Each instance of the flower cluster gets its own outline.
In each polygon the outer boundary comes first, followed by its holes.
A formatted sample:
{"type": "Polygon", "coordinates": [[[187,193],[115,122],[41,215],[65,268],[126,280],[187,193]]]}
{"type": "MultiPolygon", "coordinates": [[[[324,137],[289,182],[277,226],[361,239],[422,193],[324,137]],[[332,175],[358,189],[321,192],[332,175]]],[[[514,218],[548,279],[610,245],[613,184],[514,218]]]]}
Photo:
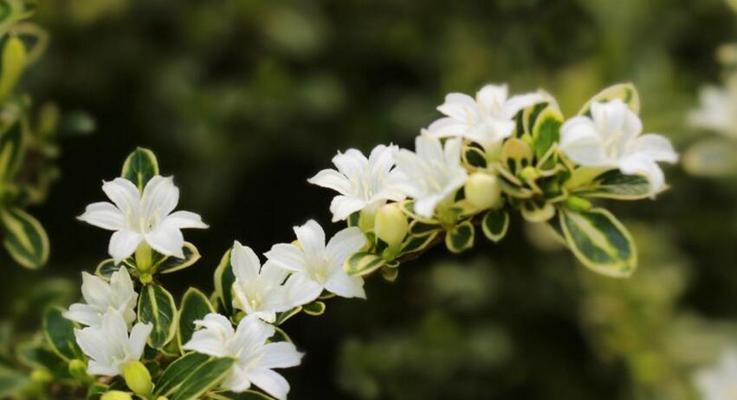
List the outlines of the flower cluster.
{"type": "Polygon", "coordinates": [[[105,399],[129,399],[132,393],[144,399],[235,399],[242,393],[277,399],[286,399],[290,385],[275,369],[298,366],[303,356],[280,326],[296,314],[321,315],[330,297],[365,298],[364,276],[377,271],[390,282],[397,278],[399,265],[441,242],[456,253],[473,247],[477,228],[494,243],[505,237],[514,210],[531,222],[548,224],[585,266],[608,276],[625,277],[633,273],[637,258],[634,244],[625,227],[609,211],[591,205],[596,198],[627,200],[650,198],[667,188],[658,162],[676,162],[677,156],[667,139],[657,134],[642,134],[637,93],[631,85],[616,85],[596,95],[577,115],[565,121],[553,97],[542,91],[510,97],[506,86],[487,85],[474,97],[452,93],[438,109],[446,116],[434,122],[416,138],[414,151],[380,144],[367,156],[354,148],[333,157],[334,169],[322,170],[308,181],[338,192],[330,206],[334,219],[348,225],[331,236],[314,219],[294,228],[294,241],[275,244],[261,257],[250,247],[235,241],[213,273],[215,291],[210,295],[191,287],[177,303],[158,277],[190,266],[201,257],[195,246],[183,240],[182,228],[207,228],[198,214],[175,210],[180,196],[172,178],[160,177],[157,159],[151,151],[139,148],[129,156],[119,177],[101,187],[111,202],[92,203],[78,219],[113,232],[108,251],[111,258],[100,263],[94,275],[83,272],[82,303],[73,304],[66,310],[53,310],[45,317],[49,341],[53,350],[69,363],[69,370],[79,383],[105,399]]]}

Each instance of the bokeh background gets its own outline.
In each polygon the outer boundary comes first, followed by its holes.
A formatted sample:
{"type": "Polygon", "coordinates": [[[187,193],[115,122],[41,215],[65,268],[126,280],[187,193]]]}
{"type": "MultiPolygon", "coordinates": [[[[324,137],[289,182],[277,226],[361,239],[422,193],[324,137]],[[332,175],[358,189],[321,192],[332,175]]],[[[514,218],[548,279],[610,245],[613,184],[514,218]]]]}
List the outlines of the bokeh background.
{"type": "MultiPolygon", "coordinates": [[[[737,38],[737,16],[723,0],[501,0],[490,1],[326,0],[279,1],[49,0],[40,3],[37,20],[52,35],[48,52],[23,82],[38,101],[55,100],[63,110],[85,110],[97,121],[94,135],[64,139],[60,166],[62,173],[46,204],[33,211],[47,228],[53,244],[50,265],[39,271],[23,270],[4,259],[0,288],[3,316],[28,329],[39,323],[38,296],[76,298],[80,270],[91,271],[106,254],[108,235],[74,220],[88,203],[102,199],[101,180],[116,176],[127,153],[139,145],[155,149],[164,173],[173,175],[181,189],[181,207],[201,213],[212,229],[186,233],[204,255],[198,266],[162,279],[180,294],[189,284],[212,290],[211,273],[235,238],[263,253],[274,243],[291,240],[291,227],[312,218],[328,224],[330,192],[307,184],[306,179],[327,165],[337,150],[355,147],[365,151],[377,144],[391,142],[410,148],[415,134],[439,115],[434,109],[451,90],[472,93],[487,82],[507,82],[516,93],[544,87],[558,98],[565,114],[572,115],[593,93],[615,82],[632,81],[640,88],[645,129],[669,136],[681,151],[714,134],[688,126],[687,111],[696,107],[699,86],[720,82],[724,71],[715,56],[718,47],[737,38]]],[[[666,170],[672,188],[655,202],[617,203],[611,209],[631,226],[641,252],[640,270],[628,281],[613,280],[591,274],[534,227],[514,219],[509,236],[498,246],[481,241],[471,253],[452,258],[441,249],[403,267],[395,285],[376,278],[368,282],[369,301],[333,300],[322,318],[302,316],[287,322],[287,329],[306,356],[302,367],[286,371],[294,399],[693,399],[692,374],[737,341],[737,184],[733,176],[697,177],[676,166],[666,170]]]]}

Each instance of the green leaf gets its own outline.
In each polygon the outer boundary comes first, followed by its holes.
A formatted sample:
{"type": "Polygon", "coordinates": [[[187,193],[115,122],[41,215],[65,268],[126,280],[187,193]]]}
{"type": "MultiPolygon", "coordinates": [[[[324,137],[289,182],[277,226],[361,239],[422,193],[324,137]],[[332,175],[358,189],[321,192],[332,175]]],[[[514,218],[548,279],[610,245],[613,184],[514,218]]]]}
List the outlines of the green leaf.
{"type": "Polygon", "coordinates": [[[436,230],[428,234],[418,235],[409,235],[405,240],[400,251],[400,255],[421,251],[428,247],[435,239],[439,235],[439,231],[436,230]]]}
{"type": "Polygon", "coordinates": [[[486,156],[484,152],[481,148],[469,145],[464,148],[463,157],[464,163],[470,166],[478,168],[486,168],[487,164],[486,156]]]}
{"type": "Polygon", "coordinates": [[[349,257],[344,266],[345,271],[350,275],[359,276],[363,276],[369,274],[384,265],[385,260],[379,256],[375,254],[367,252],[359,252],[349,257]]]}
{"type": "Polygon", "coordinates": [[[316,301],[302,306],[303,311],[307,314],[311,316],[317,316],[321,315],[325,312],[326,308],[325,302],[320,301],[316,301]]]}
{"type": "Polygon", "coordinates": [[[603,90],[591,98],[581,109],[578,114],[581,115],[586,115],[590,114],[590,107],[592,102],[605,102],[615,99],[619,99],[629,106],[630,109],[637,114],[639,113],[640,103],[638,91],[632,83],[621,83],[609,87],[603,90]]]}
{"type": "Polygon", "coordinates": [[[21,110],[16,110],[15,120],[11,121],[7,126],[7,129],[0,134],[0,182],[8,182],[15,177],[23,161],[24,155],[25,138],[24,131],[25,126],[20,115],[21,110]]]}
{"type": "Polygon", "coordinates": [[[2,58],[0,61],[2,70],[0,74],[0,101],[5,100],[12,92],[23,73],[27,62],[28,54],[25,46],[22,40],[16,34],[11,34],[3,41],[2,58]]]}
{"type": "Polygon", "coordinates": [[[296,315],[300,312],[302,311],[302,307],[298,306],[284,312],[278,313],[276,320],[274,324],[278,326],[282,324],[292,317],[296,315]]]}
{"type": "Polygon", "coordinates": [[[482,230],[485,236],[490,240],[497,243],[503,239],[507,232],[510,220],[509,212],[501,209],[499,210],[491,210],[484,215],[482,222],[482,230]]]}
{"type": "Polygon", "coordinates": [[[175,302],[171,294],[165,288],[155,283],[144,285],[141,291],[138,304],[138,317],[140,322],[153,324],[153,329],[149,337],[148,342],[153,348],[159,349],[163,349],[166,344],[172,340],[176,332],[175,320],[177,313],[175,302]]]}
{"type": "Polygon", "coordinates": [[[95,270],[95,274],[99,277],[109,281],[113,273],[117,272],[120,268],[125,266],[120,265],[116,265],[115,261],[112,259],[106,259],[99,263],[95,270]]]}
{"type": "Polygon", "coordinates": [[[49,256],[49,241],[46,232],[40,223],[33,217],[22,210],[17,208],[0,210],[0,223],[4,231],[4,245],[6,249],[15,261],[26,268],[36,269],[46,264],[49,256]]]}
{"type": "Polygon", "coordinates": [[[646,178],[640,175],[627,175],[623,174],[618,170],[611,170],[596,177],[591,184],[573,191],[574,194],[584,197],[606,198],[622,200],[636,200],[650,197],[652,193],[649,183],[646,178]]]}
{"type": "Polygon", "coordinates": [[[455,226],[446,233],[445,240],[446,246],[452,253],[460,253],[472,247],[474,242],[475,230],[473,225],[469,220],[455,226]]]}
{"type": "Polygon", "coordinates": [[[44,334],[48,343],[56,354],[67,361],[83,358],[82,353],[77,344],[74,334],[74,325],[72,321],[68,320],[62,316],[63,309],[56,307],[48,309],[44,315],[43,324],[44,334]]]}
{"type": "Polygon", "coordinates": [[[5,0],[0,3],[0,36],[5,35],[15,23],[32,15],[35,9],[35,2],[29,2],[21,0],[5,0]]]}
{"type": "Polygon", "coordinates": [[[551,203],[547,202],[526,201],[520,209],[521,215],[528,221],[535,223],[548,221],[554,217],[556,209],[551,203]]]}
{"type": "Polygon", "coordinates": [[[233,315],[233,309],[232,288],[235,278],[230,261],[231,250],[228,250],[223,256],[214,273],[214,283],[216,295],[219,300],[220,305],[227,315],[233,315]]]}
{"type": "Polygon", "coordinates": [[[542,159],[553,145],[559,141],[560,133],[560,128],[563,122],[563,118],[559,111],[549,107],[540,113],[536,120],[532,130],[535,156],[538,160],[542,159]]]}
{"type": "Polygon", "coordinates": [[[178,328],[177,337],[180,348],[189,341],[195,329],[194,321],[203,319],[204,316],[215,311],[205,294],[195,288],[190,287],[183,296],[180,310],[178,314],[178,328]]]}
{"type": "Polygon", "coordinates": [[[212,357],[198,353],[188,353],[175,361],[167,367],[157,382],[153,397],[163,396],[171,400],[181,400],[200,399],[205,392],[214,387],[226,376],[234,362],[234,359],[212,357]]]}
{"type": "Polygon", "coordinates": [[[269,337],[269,342],[286,342],[293,343],[292,340],[285,331],[281,328],[277,326],[275,326],[275,333],[270,339],[269,337]]]}
{"type": "Polygon", "coordinates": [[[574,254],[584,265],[594,271],[608,276],[621,278],[630,276],[634,272],[637,262],[637,254],[634,242],[630,234],[622,224],[610,213],[603,209],[592,209],[585,211],[575,211],[560,207],[559,217],[560,225],[567,243],[574,254]]]}
{"type": "Polygon", "coordinates": [[[121,175],[122,177],[131,181],[142,191],[149,180],[153,177],[159,174],[159,168],[157,159],[154,153],[150,150],[142,148],[138,148],[128,156],[124,164],[121,175]]]}
{"type": "Polygon", "coordinates": [[[154,260],[154,267],[156,272],[164,274],[170,273],[190,267],[202,257],[194,244],[185,241],[183,248],[184,258],[179,258],[172,256],[164,257],[160,260],[154,260]]]}

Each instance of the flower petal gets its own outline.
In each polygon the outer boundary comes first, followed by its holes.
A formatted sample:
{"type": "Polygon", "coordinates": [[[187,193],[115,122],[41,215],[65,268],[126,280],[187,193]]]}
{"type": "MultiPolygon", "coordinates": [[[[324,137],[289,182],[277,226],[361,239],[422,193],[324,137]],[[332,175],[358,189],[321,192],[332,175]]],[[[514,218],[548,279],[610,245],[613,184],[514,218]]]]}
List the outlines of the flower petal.
{"type": "Polygon", "coordinates": [[[142,355],[148,338],[153,328],[151,323],[145,323],[137,322],[131,330],[128,342],[128,354],[132,360],[140,360],[142,355]]]}
{"type": "Polygon", "coordinates": [[[200,229],[205,229],[210,227],[202,221],[201,216],[193,212],[187,211],[177,211],[165,217],[165,221],[181,229],[193,228],[200,229]]]}
{"type": "Polygon", "coordinates": [[[294,367],[299,365],[304,354],[298,351],[293,343],[287,342],[267,343],[263,348],[263,355],[258,366],[265,369],[294,367]]]}
{"type": "Polygon", "coordinates": [[[297,273],[290,276],[284,285],[286,292],[286,298],[290,308],[303,305],[311,302],[317,299],[323,291],[323,287],[309,278],[305,273],[297,273]]]}
{"type": "Polygon", "coordinates": [[[328,243],[326,249],[326,254],[331,263],[341,268],[346,259],[357,252],[367,243],[367,239],[361,230],[356,227],[349,227],[340,231],[333,236],[328,243]]]}
{"type": "Polygon", "coordinates": [[[184,258],[183,248],[184,244],[184,239],[181,230],[175,225],[166,220],[165,220],[152,231],[144,235],[146,242],[155,250],[163,255],[172,256],[179,258],[184,258]]]}
{"type": "Polygon", "coordinates": [[[366,295],[363,287],[364,283],[363,278],[355,276],[350,276],[341,269],[334,271],[325,284],[325,288],[329,291],[341,297],[350,298],[356,297],[365,299],[366,295]]]}
{"type": "Polygon", "coordinates": [[[367,204],[366,201],[354,197],[350,197],[342,195],[338,195],[333,198],[330,205],[330,210],[333,215],[332,222],[336,222],[347,219],[354,212],[362,210],[367,204]]]}
{"type": "Polygon", "coordinates": [[[111,237],[108,250],[110,255],[111,255],[117,264],[134,253],[137,247],[143,238],[143,236],[129,230],[121,230],[114,233],[111,237]]]}
{"type": "Polygon", "coordinates": [[[669,140],[662,135],[654,134],[644,134],[644,135],[637,137],[632,143],[628,151],[629,154],[639,153],[641,152],[656,161],[660,161],[674,163],[678,161],[678,156],[669,140]]]}
{"type": "Polygon", "coordinates": [[[308,180],[309,183],[334,190],[342,194],[349,194],[351,190],[351,185],[350,181],[346,176],[335,170],[331,169],[325,169],[320,171],[314,176],[308,180]]]}
{"type": "Polygon", "coordinates": [[[271,250],[265,253],[265,255],[269,261],[282,268],[292,271],[304,271],[306,262],[304,255],[301,249],[292,244],[280,243],[272,246],[271,250]]]}
{"type": "Polygon", "coordinates": [[[90,305],[81,303],[70,304],[68,311],[63,312],[63,317],[70,320],[84,325],[91,326],[98,325],[101,321],[100,313],[90,305]]]}
{"type": "Polygon", "coordinates": [[[304,251],[308,256],[312,255],[321,254],[325,248],[325,234],[323,228],[314,220],[309,220],[304,225],[293,228],[298,240],[304,251]]]}
{"type": "Polygon", "coordinates": [[[290,389],[288,382],[280,374],[268,369],[256,369],[258,370],[247,371],[246,376],[253,384],[263,390],[263,391],[279,400],[285,400],[290,389]]]}
{"type": "Polygon", "coordinates": [[[107,202],[97,202],[87,206],[85,211],[78,219],[94,226],[113,231],[123,229],[125,225],[125,218],[122,212],[112,204],[107,202]]]}
{"type": "Polygon", "coordinates": [[[164,177],[156,175],[150,179],[144,188],[141,200],[142,213],[149,219],[162,219],[173,211],[178,203],[179,199],[179,189],[174,185],[172,177],[164,177]]]}
{"type": "Polygon", "coordinates": [[[445,102],[441,105],[437,107],[437,110],[450,117],[460,121],[476,121],[480,116],[477,107],[476,101],[471,97],[462,93],[448,93],[445,98],[445,102]]]}
{"type": "Polygon", "coordinates": [[[245,282],[252,282],[259,279],[259,272],[261,268],[261,263],[257,256],[250,247],[244,246],[237,241],[234,244],[231,254],[231,263],[235,277],[240,281],[245,282]]]}
{"type": "Polygon", "coordinates": [[[619,164],[619,168],[622,173],[630,175],[642,175],[647,179],[650,184],[650,188],[653,195],[663,190],[665,182],[664,174],[656,162],[651,158],[640,153],[623,158],[619,164]]]}
{"type": "Polygon", "coordinates": [[[123,214],[127,214],[137,210],[140,202],[140,193],[137,187],[129,180],[122,178],[116,178],[112,181],[103,183],[102,189],[108,197],[117,207],[123,214]]]}

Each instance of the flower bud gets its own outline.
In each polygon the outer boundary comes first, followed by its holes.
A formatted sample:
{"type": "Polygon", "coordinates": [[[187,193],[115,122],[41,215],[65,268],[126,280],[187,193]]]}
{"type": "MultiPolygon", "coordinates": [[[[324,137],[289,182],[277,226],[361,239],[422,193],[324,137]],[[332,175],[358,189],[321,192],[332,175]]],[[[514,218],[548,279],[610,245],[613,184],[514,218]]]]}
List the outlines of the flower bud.
{"type": "Polygon", "coordinates": [[[502,191],[497,177],[486,173],[476,172],[469,176],[465,184],[465,193],[466,199],[470,204],[479,209],[497,208],[501,205],[502,199],[502,191]]]}
{"type": "Polygon", "coordinates": [[[132,396],[128,393],[122,391],[112,390],[114,391],[109,391],[104,393],[100,398],[100,400],[133,400],[132,396]]]}
{"type": "Polygon", "coordinates": [[[87,365],[83,360],[73,359],[68,364],[68,370],[71,376],[79,380],[85,380],[89,377],[86,371],[87,365]]]}
{"type": "Polygon", "coordinates": [[[374,225],[374,231],[378,238],[385,242],[390,246],[395,246],[401,243],[409,229],[409,224],[406,216],[397,203],[391,203],[383,206],[379,209],[376,215],[374,225]]]}
{"type": "Polygon", "coordinates": [[[34,382],[44,384],[49,382],[53,380],[53,377],[48,370],[44,369],[36,369],[32,371],[31,376],[31,380],[34,382]]]}
{"type": "Polygon", "coordinates": [[[146,367],[139,361],[133,361],[124,365],[123,370],[123,377],[128,387],[135,393],[142,396],[146,396],[149,395],[153,387],[150,374],[146,367]]]}

